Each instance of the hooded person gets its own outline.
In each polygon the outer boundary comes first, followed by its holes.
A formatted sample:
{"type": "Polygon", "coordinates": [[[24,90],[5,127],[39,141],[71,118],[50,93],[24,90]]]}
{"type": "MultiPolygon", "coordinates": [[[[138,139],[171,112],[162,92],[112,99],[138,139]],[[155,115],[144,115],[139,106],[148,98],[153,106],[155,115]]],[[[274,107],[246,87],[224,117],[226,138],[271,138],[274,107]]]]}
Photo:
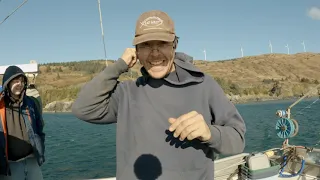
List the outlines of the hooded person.
{"type": "MultiPolygon", "coordinates": [[[[37,89],[35,84],[29,84],[26,91],[26,95],[30,97],[32,99],[33,99],[36,104],[37,107],[40,112],[41,116],[43,112],[42,113],[43,107],[42,101],[39,91],[37,89]]],[[[42,117],[42,122],[44,126],[44,122],[42,117]]]]}
{"type": "MultiPolygon", "coordinates": [[[[215,153],[228,155],[241,153],[245,146],[245,137],[246,127],[244,121],[234,105],[230,102],[217,82],[210,76],[200,71],[193,63],[193,58],[185,53],[176,52],[178,42],[173,21],[164,11],[153,10],[143,13],[136,22],[136,33],[132,44],[137,48],[127,48],[121,57],[113,64],[106,67],[103,71],[82,87],[72,107],[73,114],[78,118],[87,122],[97,124],[104,124],[117,123],[116,147],[117,163],[116,180],[148,179],[169,180],[214,180],[214,157],[215,153]],[[119,81],[119,77],[136,63],[138,58],[142,66],[141,70],[142,76],[134,80],[119,81]]],[[[107,130],[105,137],[110,137],[107,130]]]]}
{"type": "Polygon", "coordinates": [[[45,135],[43,131],[42,117],[34,101],[30,97],[26,96],[26,91],[28,80],[23,71],[18,66],[9,66],[4,73],[2,85],[3,88],[0,101],[0,117],[1,121],[0,126],[0,179],[5,180],[35,179],[39,180],[43,179],[40,167],[45,160],[44,155],[45,145],[44,147],[45,135]]]}

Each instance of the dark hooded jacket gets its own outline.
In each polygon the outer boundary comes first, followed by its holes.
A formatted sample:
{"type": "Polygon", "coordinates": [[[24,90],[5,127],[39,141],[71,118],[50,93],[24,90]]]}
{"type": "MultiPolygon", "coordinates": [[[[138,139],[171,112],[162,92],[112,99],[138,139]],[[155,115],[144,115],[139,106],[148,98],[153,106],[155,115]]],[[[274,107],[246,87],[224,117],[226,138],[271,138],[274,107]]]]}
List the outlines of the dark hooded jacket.
{"type": "Polygon", "coordinates": [[[10,81],[19,76],[23,76],[25,80],[25,86],[27,86],[27,79],[21,69],[15,66],[10,66],[6,71],[3,78],[3,85],[5,93],[4,100],[5,98],[6,113],[6,117],[8,136],[8,159],[14,161],[18,160],[31,154],[32,153],[32,149],[27,132],[26,126],[21,112],[22,101],[25,95],[26,88],[25,87],[22,95],[19,100],[16,100],[11,97],[9,88],[8,88],[10,81]]]}
{"type": "MultiPolygon", "coordinates": [[[[3,89],[1,101],[4,101],[5,109],[5,123],[5,127],[1,126],[0,130],[1,134],[0,142],[5,145],[0,147],[4,148],[0,152],[4,152],[6,156],[0,156],[1,157],[7,157],[7,160],[16,161],[29,155],[33,153],[38,157],[42,156],[43,152],[37,152],[44,150],[44,134],[42,131],[41,118],[42,118],[33,100],[26,96],[27,81],[28,80],[23,71],[19,67],[15,66],[9,66],[6,70],[4,74],[2,83],[3,89]],[[9,83],[15,78],[20,76],[24,77],[25,81],[24,88],[20,98],[16,101],[10,94],[9,83]],[[36,137],[30,137],[29,130],[26,122],[30,122],[36,137]],[[5,143],[4,133],[2,132],[6,132],[7,136],[7,140],[5,143]],[[35,148],[36,145],[41,148],[35,148]],[[7,147],[7,153],[5,153],[6,149],[7,147]],[[32,143],[30,138],[33,139],[32,143]]],[[[1,174],[8,174],[8,167],[4,168],[6,163],[3,162],[3,159],[0,159],[0,168],[1,174]]],[[[3,117],[0,117],[3,122],[3,117]]]]}
{"type": "Polygon", "coordinates": [[[107,67],[83,87],[72,107],[73,114],[80,119],[91,123],[100,124],[117,123],[117,134],[116,138],[117,148],[117,180],[151,179],[168,180],[213,180],[214,165],[213,160],[214,152],[222,154],[236,154],[242,152],[245,144],[244,135],[246,130],[245,123],[235,107],[226,97],[223,91],[217,82],[209,76],[202,72],[192,64],[192,57],[182,53],[176,53],[174,61],[175,71],[170,73],[167,77],[160,79],[153,79],[143,67],[141,71],[143,76],[134,81],[119,82],[118,79],[121,74],[127,71],[128,67],[124,60],[120,59],[114,64],[107,67]],[[207,143],[196,139],[191,141],[186,140],[182,142],[168,131],[169,125],[168,118],[176,118],[193,110],[202,114],[211,131],[212,137],[207,143]]]}

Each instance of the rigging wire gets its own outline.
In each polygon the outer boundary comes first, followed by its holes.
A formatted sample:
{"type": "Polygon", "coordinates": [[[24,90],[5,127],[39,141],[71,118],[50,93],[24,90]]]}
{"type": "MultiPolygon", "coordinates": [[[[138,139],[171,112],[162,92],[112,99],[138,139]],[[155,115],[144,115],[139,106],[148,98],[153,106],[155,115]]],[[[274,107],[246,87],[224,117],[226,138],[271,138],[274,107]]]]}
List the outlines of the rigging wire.
{"type": "Polygon", "coordinates": [[[293,116],[298,114],[302,112],[304,110],[308,108],[311,108],[312,104],[313,105],[320,100],[320,89],[318,89],[318,98],[313,101],[313,102],[302,108],[300,110],[293,114],[293,116]]]}
{"type": "MultiPolygon", "coordinates": [[[[20,8],[29,0],[24,0],[24,2],[20,5],[13,11],[5,18],[4,19],[0,24],[1,25],[3,23],[12,15],[20,8]]],[[[2,0],[0,0],[1,3],[2,0]]]]}
{"type": "Polygon", "coordinates": [[[102,21],[102,18],[100,4],[100,0],[96,0],[98,1],[98,6],[100,18],[100,24],[102,36],[102,39],[104,47],[104,52],[106,64],[107,67],[108,65],[106,51],[105,41],[104,37],[104,33],[102,21]]]}
{"type": "Polygon", "coordinates": [[[312,108],[310,107],[316,103],[316,102],[320,100],[320,97],[318,98],[311,103],[304,107],[300,109],[300,110],[293,114],[293,116],[298,114],[302,112],[304,110],[308,108],[312,108]]]}

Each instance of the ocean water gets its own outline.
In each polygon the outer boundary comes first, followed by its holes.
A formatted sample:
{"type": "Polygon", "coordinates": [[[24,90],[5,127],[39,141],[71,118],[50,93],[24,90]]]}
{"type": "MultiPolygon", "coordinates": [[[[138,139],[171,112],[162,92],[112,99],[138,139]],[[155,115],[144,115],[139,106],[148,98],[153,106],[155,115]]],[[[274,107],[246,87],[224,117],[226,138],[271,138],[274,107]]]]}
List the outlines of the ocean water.
{"type": "MultiPolygon", "coordinates": [[[[115,140],[116,136],[116,125],[96,125],[87,123],[79,120],[69,113],[54,113],[56,114],[44,113],[46,138],[46,161],[42,168],[45,180],[69,180],[99,178],[114,177],[116,170],[115,140]]],[[[280,109],[285,109],[294,101],[273,101],[269,102],[243,104],[235,105],[245,120],[247,128],[245,152],[261,151],[270,148],[281,146],[283,140],[276,135],[275,128],[276,120],[278,119],[275,115],[276,111],[280,109]]],[[[292,109],[293,116],[299,123],[299,131],[298,135],[291,139],[289,143],[294,144],[307,146],[320,147],[320,100],[308,107],[316,99],[309,99],[301,102],[292,109]]]]}

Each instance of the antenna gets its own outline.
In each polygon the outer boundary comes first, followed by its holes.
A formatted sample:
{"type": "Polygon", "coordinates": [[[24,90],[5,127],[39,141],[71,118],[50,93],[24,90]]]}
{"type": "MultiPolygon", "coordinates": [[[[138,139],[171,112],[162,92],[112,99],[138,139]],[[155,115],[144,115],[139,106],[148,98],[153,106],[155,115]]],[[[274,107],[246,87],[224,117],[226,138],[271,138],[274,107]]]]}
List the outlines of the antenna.
{"type": "Polygon", "coordinates": [[[204,49],[203,51],[205,60],[206,62],[206,50],[204,49]]]}
{"type": "Polygon", "coordinates": [[[269,44],[270,52],[273,53],[272,45],[270,40],[269,39],[269,44]]]}
{"type": "Polygon", "coordinates": [[[104,54],[105,56],[106,66],[108,66],[107,57],[106,53],[106,49],[104,37],[104,33],[102,21],[102,18],[100,4],[100,0],[96,0],[98,1],[98,6],[100,18],[100,25],[102,34],[102,38],[104,47],[104,54]]]}
{"type": "Polygon", "coordinates": [[[304,41],[302,43],[304,50],[305,53],[306,51],[306,49],[304,41]]]}
{"type": "Polygon", "coordinates": [[[287,49],[287,54],[290,54],[290,50],[288,44],[285,46],[287,49]]]}
{"type": "Polygon", "coordinates": [[[241,46],[241,56],[243,57],[244,56],[243,53],[243,48],[241,46]]]}

